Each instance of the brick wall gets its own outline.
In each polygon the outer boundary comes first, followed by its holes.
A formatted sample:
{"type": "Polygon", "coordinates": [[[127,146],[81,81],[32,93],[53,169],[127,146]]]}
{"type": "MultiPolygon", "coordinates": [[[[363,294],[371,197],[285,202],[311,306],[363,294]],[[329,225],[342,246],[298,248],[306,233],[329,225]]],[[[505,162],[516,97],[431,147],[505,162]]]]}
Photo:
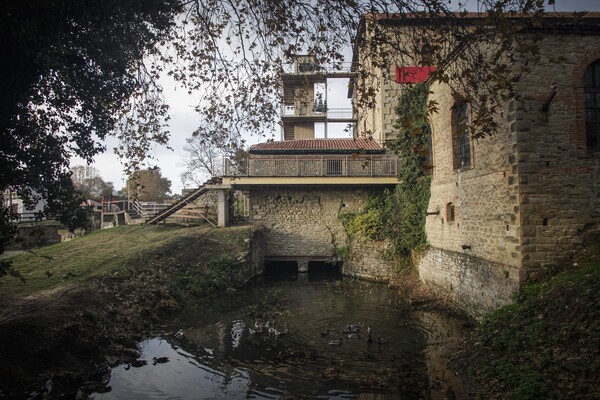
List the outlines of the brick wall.
{"type": "Polygon", "coordinates": [[[578,251],[586,239],[597,233],[600,220],[600,206],[598,201],[600,161],[585,152],[582,120],[583,72],[589,63],[600,57],[600,45],[597,38],[571,35],[547,36],[541,43],[540,60],[530,73],[523,75],[517,86],[519,97],[506,105],[500,118],[503,128],[495,136],[472,141],[472,167],[454,172],[452,159],[451,110],[453,99],[447,86],[432,86],[440,111],[432,117],[434,170],[429,211],[440,213],[427,217],[426,230],[430,247],[419,263],[420,276],[423,280],[446,289],[468,310],[483,312],[510,301],[510,294],[524,283],[529,274],[544,266],[556,263],[578,251]],[[456,221],[448,223],[447,206],[450,202],[456,208],[456,221]],[[557,92],[547,112],[541,110],[552,91],[552,86],[556,86],[557,92]],[[563,58],[557,58],[556,49],[568,49],[563,58]]]}
{"type": "Polygon", "coordinates": [[[555,35],[546,37],[542,43],[540,62],[518,83],[518,90],[521,96],[516,109],[516,121],[518,133],[518,143],[517,150],[520,191],[523,267],[530,271],[555,263],[579,250],[586,239],[597,233],[600,220],[599,185],[600,160],[587,153],[585,141],[583,82],[583,73],[589,64],[600,57],[600,42],[598,36],[555,35]],[[549,106],[548,111],[543,111],[542,107],[552,92],[552,86],[556,86],[556,94],[549,106]],[[557,56],[556,49],[561,49],[561,60],[557,56]]]}

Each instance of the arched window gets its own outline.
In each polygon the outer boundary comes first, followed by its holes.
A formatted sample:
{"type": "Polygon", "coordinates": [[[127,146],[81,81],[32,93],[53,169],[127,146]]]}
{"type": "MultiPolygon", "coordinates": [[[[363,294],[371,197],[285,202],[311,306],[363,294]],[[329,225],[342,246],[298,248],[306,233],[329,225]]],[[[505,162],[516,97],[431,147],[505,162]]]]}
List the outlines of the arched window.
{"type": "Polygon", "coordinates": [[[468,106],[466,101],[457,101],[452,108],[451,120],[452,130],[453,160],[454,169],[457,170],[471,166],[471,147],[470,134],[468,124],[468,106]]]}
{"type": "Polygon", "coordinates": [[[600,60],[597,60],[588,66],[585,72],[584,77],[585,109],[585,123],[587,148],[588,152],[596,152],[600,151],[600,60]]]}

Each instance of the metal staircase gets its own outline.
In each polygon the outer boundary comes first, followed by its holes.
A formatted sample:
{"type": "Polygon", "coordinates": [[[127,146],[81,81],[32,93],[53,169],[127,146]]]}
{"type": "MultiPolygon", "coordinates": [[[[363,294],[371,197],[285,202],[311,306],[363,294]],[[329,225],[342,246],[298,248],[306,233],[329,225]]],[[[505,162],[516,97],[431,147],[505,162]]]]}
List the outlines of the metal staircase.
{"type": "MultiPolygon", "coordinates": [[[[181,199],[170,207],[158,213],[146,221],[147,224],[156,224],[164,220],[179,210],[192,203],[204,194],[209,190],[208,185],[213,185],[222,183],[222,178],[218,177],[219,178],[213,178],[205,183],[199,188],[181,199]]],[[[218,224],[216,222],[205,216],[204,219],[212,225],[215,226],[218,224]]]]}

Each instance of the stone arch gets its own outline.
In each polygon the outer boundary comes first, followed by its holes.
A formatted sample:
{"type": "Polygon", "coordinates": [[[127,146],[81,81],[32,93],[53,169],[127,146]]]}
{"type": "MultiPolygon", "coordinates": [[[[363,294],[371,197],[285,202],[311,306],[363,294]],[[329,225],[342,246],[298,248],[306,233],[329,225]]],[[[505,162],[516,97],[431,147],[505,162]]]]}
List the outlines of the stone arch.
{"type": "Polygon", "coordinates": [[[590,155],[587,150],[586,126],[585,115],[584,81],[584,75],[587,68],[595,61],[600,59],[600,48],[589,52],[576,63],[574,68],[572,78],[574,93],[575,119],[575,126],[570,135],[571,142],[576,146],[579,156],[584,157],[589,157],[590,155]]]}

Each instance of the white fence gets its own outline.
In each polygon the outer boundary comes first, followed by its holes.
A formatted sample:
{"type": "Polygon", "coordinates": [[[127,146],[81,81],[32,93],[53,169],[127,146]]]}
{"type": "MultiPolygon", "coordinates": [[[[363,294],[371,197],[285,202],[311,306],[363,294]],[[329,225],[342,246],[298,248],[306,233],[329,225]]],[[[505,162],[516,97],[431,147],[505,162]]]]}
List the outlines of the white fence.
{"type": "Polygon", "coordinates": [[[340,177],[385,177],[396,176],[398,171],[398,158],[390,156],[368,155],[345,155],[335,156],[331,155],[323,156],[314,155],[298,156],[282,156],[270,155],[260,156],[248,157],[235,165],[230,159],[225,159],[225,176],[290,177],[313,177],[317,176],[340,177]]]}

